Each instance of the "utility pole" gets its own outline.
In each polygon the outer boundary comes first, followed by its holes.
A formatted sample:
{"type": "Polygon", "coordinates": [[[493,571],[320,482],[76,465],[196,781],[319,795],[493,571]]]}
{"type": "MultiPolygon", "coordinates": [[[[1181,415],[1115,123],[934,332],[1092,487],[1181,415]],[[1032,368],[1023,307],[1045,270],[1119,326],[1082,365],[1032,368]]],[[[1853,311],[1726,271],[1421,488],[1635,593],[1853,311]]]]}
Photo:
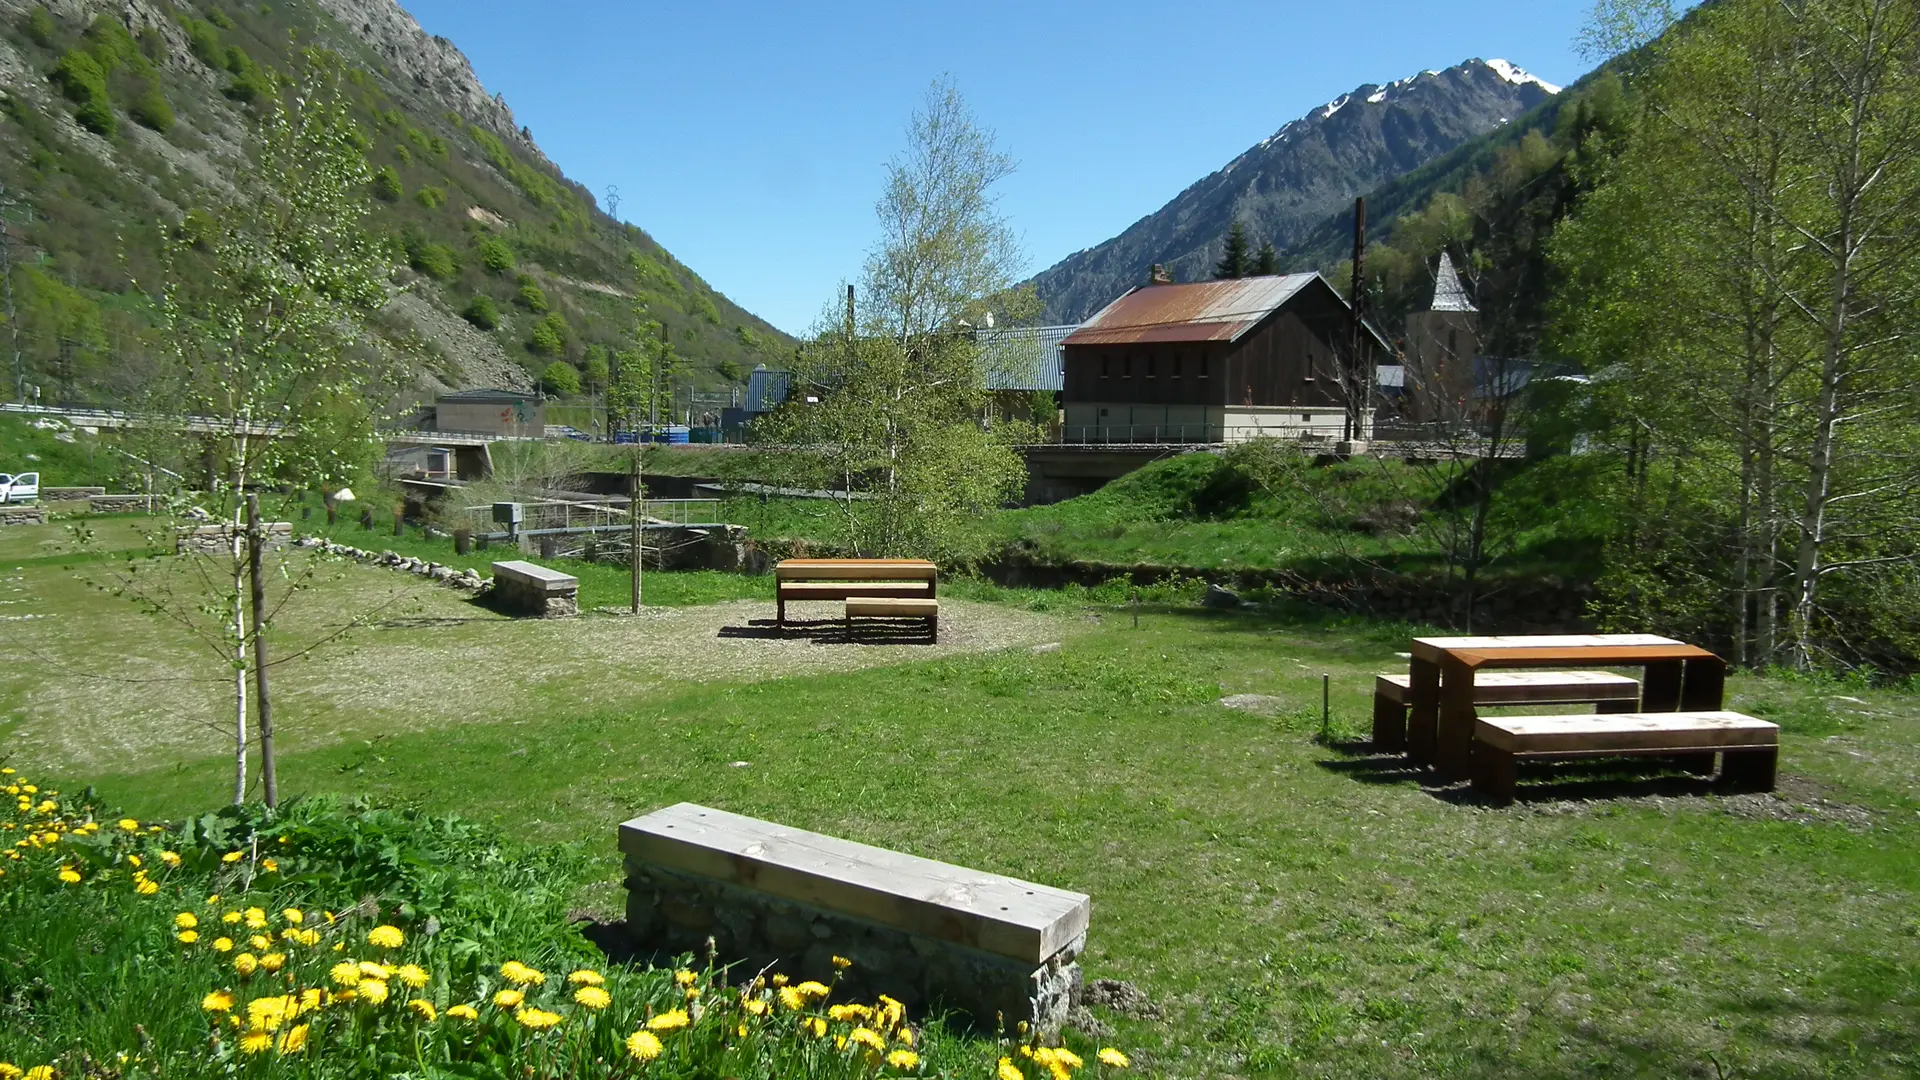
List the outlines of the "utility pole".
{"type": "Polygon", "coordinates": [[[15,389],[14,401],[26,403],[26,380],[20,345],[12,275],[11,245],[12,241],[8,213],[15,204],[4,188],[0,185],[0,276],[4,277],[5,314],[10,337],[11,364],[15,389]]]}
{"type": "Polygon", "coordinates": [[[641,461],[642,445],[635,443],[630,460],[630,552],[631,574],[631,611],[636,615],[640,612],[642,601],[643,543],[643,531],[641,520],[644,504],[641,461]]]}
{"type": "Polygon", "coordinates": [[[1362,353],[1365,343],[1365,291],[1364,260],[1366,244],[1366,205],[1364,197],[1356,197],[1354,211],[1354,230],[1350,298],[1353,323],[1349,359],[1343,383],[1347,399],[1344,438],[1349,444],[1358,439],[1363,429],[1361,410],[1371,401],[1370,366],[1364,363],[1362,353]]]}

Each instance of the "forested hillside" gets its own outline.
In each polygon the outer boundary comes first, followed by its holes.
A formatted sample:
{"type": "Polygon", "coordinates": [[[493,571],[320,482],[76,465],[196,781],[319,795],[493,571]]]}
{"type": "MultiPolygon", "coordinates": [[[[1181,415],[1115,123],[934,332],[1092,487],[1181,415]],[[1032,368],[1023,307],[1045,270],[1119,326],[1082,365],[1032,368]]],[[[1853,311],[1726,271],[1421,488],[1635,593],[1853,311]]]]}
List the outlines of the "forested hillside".
{"type": "Polygon", "coordinates": [[[15,323],[0,329],[0,345],[18,341],[26,383],[40,387],[41,399],[112,403],[123,400],[152,352],[152,301],[163,230],[206,227],[195,208],[215,202],[246,153],[250,126],[266,101],[291,87],[304,50],[319,47],[343,57],[373,179],[376,229],[402,251],[408,268],[370,336],[418,367],[411,385],[391,405],[402,407],[440,387],[528,386],[557,359],[577,367],[590,387],[634,324],[636,305],[670,337],[690,383],[712,387],[785,353],[789,339],[716,292],[639,228],[617,223],[548,159],[502,101],[487,94],[453,43],[426,35],[393,0],[288,0],[272,4],[0,0],[0,186],[4,184],[15,323]]]}

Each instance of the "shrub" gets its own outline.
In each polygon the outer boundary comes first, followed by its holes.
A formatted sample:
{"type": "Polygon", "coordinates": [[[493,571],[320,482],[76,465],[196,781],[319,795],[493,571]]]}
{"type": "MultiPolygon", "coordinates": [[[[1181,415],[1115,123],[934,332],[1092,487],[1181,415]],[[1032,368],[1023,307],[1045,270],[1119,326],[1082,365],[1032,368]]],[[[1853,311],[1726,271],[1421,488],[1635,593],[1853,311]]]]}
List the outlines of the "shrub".
{"type": "Polygon", "coordinates": [[[136,94],[128,109],[129,113],[135,121],[153,130],[164,134],[172,128],[175,122],[175,117],[166,99],[157,87],[150,84],[136,94]]]}
{"type": "Polygon", "coordinates": [[[57,31],[57,26],[51,14],[46,7],[36,4],[28,13],[23,21],[23,31],[29,39],[42,47],[52,47],[57,31]]]}
{"type": "Polygon", "coordinates": [[[223,29],[233,29],[234,25],[230,17],[218,8],[210,8],[208,12],[208,19],[215,25],[223,29]]]}
{"type": "Polygon", "coordinates": [[[117,128],[117,121],[106,86],[105,74],[91,54],[75,50],[68,52],[61,57],[51,77],[68,99],[77,105],[75,117],[87,129],[103,136],[111,136],[117,128]]]}
{"type": "Polygon", "coordinates": [[[463,311],[462,316],[470,323],[479,329],[491,331],[498,327],[500,319],[499,309],[491,298],[483,294],[475,296],[463,311]]]}
{"type": "MultiPolygon", "coordinates": [[[[580,373],[571,364],[561,360],[556,360],[544,369],[541,376],[542,388],[553,394],[565,396],[579,394],[581,387],[580,373]]],[[[536,336],[540,328],[536,326],[536,336]]]]}
{"type": "Polygon", "coordinates": [[[515,258],[512,248],[503,240],[496,238],[486,238],[479,243],[479,251],[482,264],[489,272],[498,275],[511,271],[515,265],[515,258]]]}
{"type": "Polygon", "coordinates": [[[273,78],[269,71],[259,65],[239,46],[229,46],[226,51],[224,66],[234,78],[224,92],[230,99],[246,103],[255,103],[271,95],[273,91],[273,78]]]}
{"type": "Polygon", "coordinates": [[[211,23],[185,16],[181,21],[188,35],[190,53],[208,67],[220,69],[225,67],[225,54],[218,31],[211,23]]]}
{"type": "Polygon", "coordinates": [[[445,204],[447,200],[446,191],[442,188],[431,186],[419,188],[415,195],[416,201],[426,209],[436,209],[445,204]]]}
{"type": "Polygon", "coordinates": [[[534,325],[529,342],[529,347],[536,355],[557,356],[564,352],[566,341],[569,335],[569,329],[563,317],[557,312],[551,312],[534,325]]]}
{"type": "Polygon", "coordinates": [[[429,242],[416,238],[407,244],[408,262],[413,269],[435,280],[449,280],[458,273],[457,259],[452,249],[444,245],[429,242]]]}
{"type": "Polygon", "coordinates": [[[373,193],[383,201],[392,202],[398,201],[402,197],[403,189],[399,176],[392,166],[384,166],[375,172],[371,182],[373,193]]]}
{"type": "Polygon", "coordinates": [[[519,280],[519,287],[516,298],[517,302],[536,314],[544,313],[549,310],[549,303],[543,291],[528,277],[523,274],[519,280]]]}
{"type": "Polygon", "coordinates": [[[738,362],[731,359],[724,359],[717,365],[717,373],[728,382],[739,382],[744,374],[738,362]]]}
{"type": "Polygon", "coordinates": [[[610,362],[607,348],[603,345],[595,344],[587,347],[583,367],[583,382],[587,387],[597,389],[607,385],[610,375],[610,362]]]}
{"type": "Polygon", "coordinates": [[[396,145],[394,148],[394,155],[397,161],[402,165],[407,165],[411,163],[412,159],[412,154],[405,145],[396,145]]]}

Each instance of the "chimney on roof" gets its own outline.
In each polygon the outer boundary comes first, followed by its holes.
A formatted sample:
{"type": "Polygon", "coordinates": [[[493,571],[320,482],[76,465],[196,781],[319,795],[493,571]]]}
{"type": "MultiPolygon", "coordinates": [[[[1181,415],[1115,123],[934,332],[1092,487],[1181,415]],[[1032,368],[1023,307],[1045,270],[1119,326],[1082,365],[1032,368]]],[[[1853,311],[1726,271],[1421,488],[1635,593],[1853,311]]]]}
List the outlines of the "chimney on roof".
{"type": "Polygon", "coordinates": [[[1150,271],[1148,285],[1155,285],[1172,284],[1174,280],[1162,264],[1153,264],[1150,271]]]}

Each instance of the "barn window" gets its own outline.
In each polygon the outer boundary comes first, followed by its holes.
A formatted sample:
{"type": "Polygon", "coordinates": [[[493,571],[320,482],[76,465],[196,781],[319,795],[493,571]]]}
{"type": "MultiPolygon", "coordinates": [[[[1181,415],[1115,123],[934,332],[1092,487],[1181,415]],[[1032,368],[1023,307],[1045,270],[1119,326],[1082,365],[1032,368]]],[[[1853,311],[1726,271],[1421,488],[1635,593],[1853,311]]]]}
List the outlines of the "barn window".
{"type": "Polygon", "coordinates": [[[1156,354],[1148,353],[1145,359],[1144,372],[1144,377],[1148,379],[1153,379],[1157,377],[1158,362],[1158,358],[1156,354]]]}
{"type": "Polygon", "coordinates": [[[1110,378],[1112,373],[1112,355],[1102,355],[1101,362],[1100,378],[1105,379],[1110,378]]]}
{"type": "Polygon", "coordinates": [[[1311,382],[1315,381],[1315,357],[1311,350],[1308,350],[1305,357],[1305,372],[1303,381],[1307,382],[1311,382]]]}
{"type": "Polygon", "coordinates": [[[1199,355],[1198,371],[1197,377],[1203,379],[1207,378],[1209,373],[1209,355],[1203,351],[1199,355]]]}

